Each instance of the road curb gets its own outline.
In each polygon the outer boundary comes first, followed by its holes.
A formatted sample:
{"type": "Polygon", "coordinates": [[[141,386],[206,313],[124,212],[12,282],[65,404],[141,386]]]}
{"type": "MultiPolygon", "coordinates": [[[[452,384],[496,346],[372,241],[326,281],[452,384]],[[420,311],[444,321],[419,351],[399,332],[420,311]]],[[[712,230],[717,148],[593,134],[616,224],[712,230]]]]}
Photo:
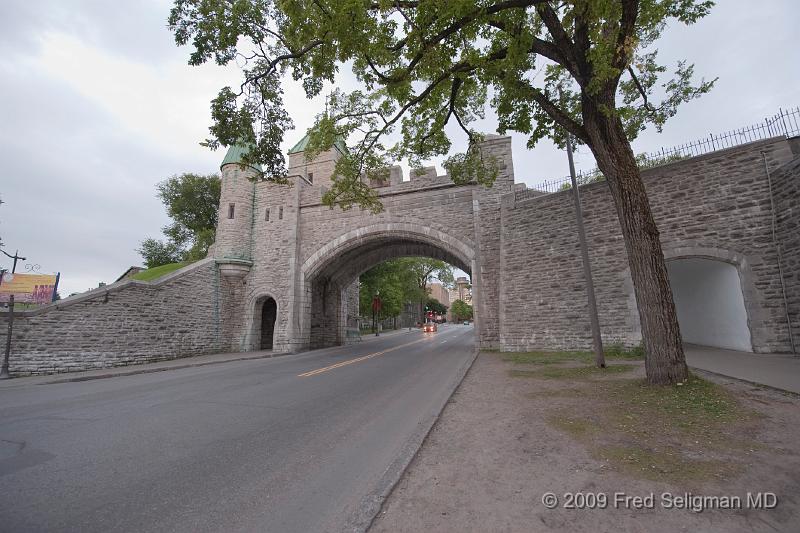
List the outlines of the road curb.
{"type": "Polygon", "coordinates": [[[160,372],[165,371],[206,366],[240,361],[275,358],[279,356],[267,355],[243,357],[223,360],[200,362],[154,368],[146,368],[136,369],[115,373],[109,373],[90,376],[77,376],[69,378],[63,378],[36,384],[39,385],[45,385],[63,383],[88,381],[100,379],[104,379],[160,372]]]}
{"type": "MultiPolygon", "coordinates": [[[[151,367],[147,364],[137,365],[128,365],[116,367],[124,370],[108,372],[89,376],[80,374],[84,372],[61,373],[64,377],[55,377],[60,375],[55,374],[36,376],[21,376],[13,378],[13,384],[0,387],[0,390],[31,384],[24,381],[28,378],[43,378],[52,377],[52,379],[33,384],[37,386],[89,381],[145,374],[228,363],[232,362],[279,358],[308,354],[318,350],[307,350],[298,352],[251,356],[244,355],[240,357],[211,361],[204,361],[171,365],[155,368],[151,367]],[[76,374],[68,378],[69,374],[76,374]]],[[[404,330],[389,331],[379,337],[367,338],[362,342],[369,343],[387,337],[410,333],[404,330]]],[[[188,357],[183,359],[190,360],[194,357],[188,357]]],[[[177,361],[182,358],[177,358],[170,361],[177,361]]]]}
{"type": "Polygon", "coordinates": [[[711,376],[715,376],[721,378],[729,379],[754,386],[774,391],[798,398],[800,398],[800,393],[774,386],[729,375],[688,365],[691,371],[697,373],[703,373],[711,376]]]}
{"type": "Polygon", "coordinates": [[[460,387],[481,351],[476,347],[471,356],[462,366],[457,373],[451,384],[452,388],[446,399],[436,411],[423,419],[419,425],[419,429],[405,444],[399,455],[386,470],[378,483],[378,487],[363,499],[355,516],[350,521],[347,527],[349,531],[361,533],[369,530],[380,512],[385,502],[418,454],[444,410],[460,387]]]}

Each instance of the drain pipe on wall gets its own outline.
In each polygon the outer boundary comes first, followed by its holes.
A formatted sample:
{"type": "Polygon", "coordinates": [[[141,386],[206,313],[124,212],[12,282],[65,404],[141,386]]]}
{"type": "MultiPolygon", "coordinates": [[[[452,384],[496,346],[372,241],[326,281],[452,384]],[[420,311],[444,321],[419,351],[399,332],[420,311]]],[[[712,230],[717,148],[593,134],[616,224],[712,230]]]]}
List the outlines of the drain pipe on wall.
{"type": "Polygon", "coordinates": [[[766,152],[762,150],[761,153],[767,178],[771,210],[771,222],[772,240],[777,252],[778,266],[779,276],[785,311],[791,349],[793,354],[797,355],[796,347],[794,341],[791,321],[790,316],[782,266],[782,256],[781,247],[777,240],[776,233],[776,215],[773,197],[773,193],[770,173],[766,157],[766,152]]]}

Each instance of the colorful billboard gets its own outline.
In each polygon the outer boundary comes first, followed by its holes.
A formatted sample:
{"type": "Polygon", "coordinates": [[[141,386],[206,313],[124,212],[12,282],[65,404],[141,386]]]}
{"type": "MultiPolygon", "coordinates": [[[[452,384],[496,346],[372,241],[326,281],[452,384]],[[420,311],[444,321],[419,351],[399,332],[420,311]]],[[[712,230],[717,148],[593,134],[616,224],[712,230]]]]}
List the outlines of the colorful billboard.
{"type": "Polygon", "coordinates": [[[7,303],[11,294],[14,295],[15,303],[46,304],[52,302],[56,293],[59,275],[55,274],[51,275],[47,274],[26,274],[5,272],[0,281],[0,302],[7,303]]]}

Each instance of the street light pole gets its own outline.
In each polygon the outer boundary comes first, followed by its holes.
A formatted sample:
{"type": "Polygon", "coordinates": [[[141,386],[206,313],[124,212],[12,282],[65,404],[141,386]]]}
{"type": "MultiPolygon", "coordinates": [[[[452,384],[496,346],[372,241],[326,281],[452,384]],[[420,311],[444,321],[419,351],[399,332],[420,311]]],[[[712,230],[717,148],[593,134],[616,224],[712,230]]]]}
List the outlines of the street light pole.
{"type": "Polygon", "coordinates": [[[601,368],[605,368],[605,362],[597,308],[595,293],[587,245],[579,191],[573,157],[573,151],[570,134],[566,133],[566,144],[575,210],[580,248],[582,258],[584,274],[586,282],[588,303],[596,365],[601,368]]]}

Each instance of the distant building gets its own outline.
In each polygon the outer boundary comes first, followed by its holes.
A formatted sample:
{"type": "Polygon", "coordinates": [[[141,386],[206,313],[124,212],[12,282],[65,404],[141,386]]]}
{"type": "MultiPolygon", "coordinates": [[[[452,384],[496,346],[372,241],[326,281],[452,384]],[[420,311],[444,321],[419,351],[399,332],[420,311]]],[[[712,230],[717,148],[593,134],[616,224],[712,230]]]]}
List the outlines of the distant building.
{"type": "Polygon", "coordinates": [[[472,299],[471,285],[469,281],[466,277],[459,277],[456,281],[456,288],[450,291],[450,301],[461,300],[471,305],[472,299]]]}
{"type": "Polygon", "coordinates": [[[440,283],[435,282],[430,284],[428,290],[431,297],[434,298],[448,308],[448,311],[446,317],[447,321],[451,320],[450,310],[449,309],[451,305],[450,295],[450,291],[440,283]]]}
{"type": "Polygon", "coordinates": [[[430,283],[428,291],[431,297],[434,298],[444,305],[448,307],[450,306],[450,297],[448,289],[441,284],[441,283],[430,283]]]}

